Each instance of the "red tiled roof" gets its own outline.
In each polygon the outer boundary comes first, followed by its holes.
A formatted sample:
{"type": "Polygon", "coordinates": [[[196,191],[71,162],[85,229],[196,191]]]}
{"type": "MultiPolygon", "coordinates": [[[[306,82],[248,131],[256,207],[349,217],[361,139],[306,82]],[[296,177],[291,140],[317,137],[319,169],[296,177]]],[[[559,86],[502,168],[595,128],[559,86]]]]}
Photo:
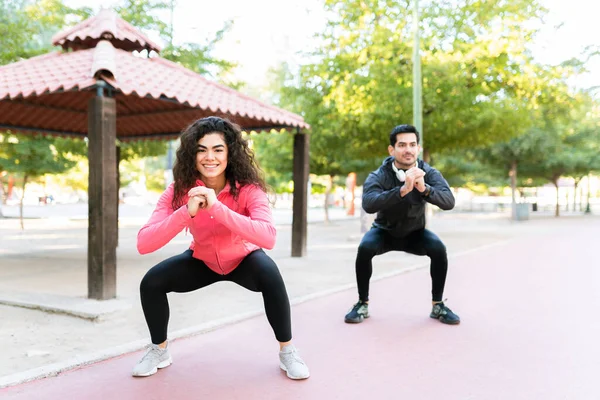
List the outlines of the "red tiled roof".
{"type": "Polygon", "coordinates": [[[12,99],[21,97],[25,98],[60,91],[67,91],[75,89],[81,90],[95,85],[96,81],[91,71],[94,49],[67,53],[55,52],[43,55],[0,67],[0,99],[12,99]]]}
{"type": "Polygon", "coordinates": [[[87,100],[94,95],[95,78],[101,78],[114,88],[117,105],[117,129],[119,137],[150,136],[164,134],[176,134],[195,118],[208,115],[223,114],[230,116],[245,129],[264,129],[272,127],[286,127],[309,128],[301,116],[251,98],[223,85],[211,81],[177,64],[158,57],[142,58],[124,50],[116,49],[107,41],[101,41],[96,48],[65,53],[56,52],[0,67],[0,128],[26,126],[55,132],[64,131],[63,122],[69,126],[69,133],[84,134],[87,130],[86,120],[87,100]],[[47,121],[46,126],[40,121],[47,121]]]}
{"type": "Polygon", "coordinates": [[[101,9],[97,15],[86,20],[75,26],[57,34],[52,39],[52,44],[61,46],[65,49],[85,49],[95,47],[96,43],[101,40],[108,40],[112,42],[115,47],[130,51],[141,51],[145,49],[149,51],[153,50],[157,52],[161,50],[160,46],[153,42],[145,35],[133,26],[124,20],[118,17],[114,11],[109,9],[101,9]]]}

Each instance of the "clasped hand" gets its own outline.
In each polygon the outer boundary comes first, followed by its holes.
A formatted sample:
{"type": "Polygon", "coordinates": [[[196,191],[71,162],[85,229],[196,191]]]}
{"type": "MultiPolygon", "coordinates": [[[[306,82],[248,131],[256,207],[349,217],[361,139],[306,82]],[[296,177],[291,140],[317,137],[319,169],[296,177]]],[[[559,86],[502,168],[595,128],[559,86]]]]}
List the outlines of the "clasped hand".
{"type": "Polygon", "coordinates": [[[425,183],[424,179],[425,173],[424,171],[417,167],[413,167],[406,171],[406,176],[404,184],[400,190],[405,194],[411,191],[415,188],[420,192],[424,192],[426,187],[425,188],[425,183]]]}
{"type": "Polygon", "coordinates": [[[187,205],[190,216],[194,217],[200,209],[210,209],[214,205],[217,200],[216,194],[214,190],[210,188],[203,186],[198,186],[189,190],[188,193],[189,200],[187,205]]]}

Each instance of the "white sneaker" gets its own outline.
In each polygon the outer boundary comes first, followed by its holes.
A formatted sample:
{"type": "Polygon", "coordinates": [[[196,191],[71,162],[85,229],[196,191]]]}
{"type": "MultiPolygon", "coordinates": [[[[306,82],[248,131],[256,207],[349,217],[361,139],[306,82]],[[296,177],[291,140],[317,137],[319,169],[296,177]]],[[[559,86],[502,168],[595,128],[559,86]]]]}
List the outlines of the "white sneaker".
{"type": "Polygon", "coordinates": [[[289,344],[284,347],[279,353],[280,364],[280,368],[287,373],[287,376],[291,379],[299,380],[308,378],[310,376],[308,367],[300,357],[298,351],[293,344],[289,344]]]}
{"type": "Polygon", "coordinates": [[[172,364],[172,359],[168,347],[162,350],[158,345],[150,344],[146,353],[143,357],[135,366],[132,372],[132,375],[138,377],[144,377],[152,375],[156,373],[158,369],[167,367],[172,364]]]}

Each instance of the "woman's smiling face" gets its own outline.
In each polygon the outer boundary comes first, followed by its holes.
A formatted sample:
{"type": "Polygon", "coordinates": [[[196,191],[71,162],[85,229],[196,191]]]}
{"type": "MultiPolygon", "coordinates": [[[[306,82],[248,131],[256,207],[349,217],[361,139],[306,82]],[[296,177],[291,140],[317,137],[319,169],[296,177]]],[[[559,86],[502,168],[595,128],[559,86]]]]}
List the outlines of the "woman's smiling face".
{"type": "Polygon", "coordinates": [[[201,176],[203,181],[217,178],[225,174],[228,160],[228,149],[222,133],[218,132],[212,132],[205,135],[200,139],[198,141],[196,160],[196,166],[201,176]]]}

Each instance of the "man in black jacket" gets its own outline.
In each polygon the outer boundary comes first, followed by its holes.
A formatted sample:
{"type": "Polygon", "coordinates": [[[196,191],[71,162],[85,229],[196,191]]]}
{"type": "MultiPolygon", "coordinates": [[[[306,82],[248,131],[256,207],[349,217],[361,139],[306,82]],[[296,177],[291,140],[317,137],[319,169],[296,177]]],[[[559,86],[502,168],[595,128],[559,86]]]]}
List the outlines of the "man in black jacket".
{"type": "Polygon", "coordinates": [[[445,305],[442,300],[448,264],[446,249],[441,240],[432,232],[425,228],[425,202],[433,204],[444,210],[451,210],[456,202],[448,184],[439,171],[417,158],[420,151],[419,134],[413,125],[399,125],[392,130],[388,150],[390,155],[375,172],[370,173],[363,186],[362,206],[367,213],[378,213],[373,226],[364,236],[359,246],[356,261],[356,271],[359,300],[344,318],[346,323],[359,323],[369,316],[368,309],[369,283],[372,273],[372,260],[374,256],[383,254],[389,251],[402,251],[418,255],[426,255],[431,259],[430,272],[432,280],[432,310],[429,316],[447,324],[459,324],[461,319],[445,305]]]}

